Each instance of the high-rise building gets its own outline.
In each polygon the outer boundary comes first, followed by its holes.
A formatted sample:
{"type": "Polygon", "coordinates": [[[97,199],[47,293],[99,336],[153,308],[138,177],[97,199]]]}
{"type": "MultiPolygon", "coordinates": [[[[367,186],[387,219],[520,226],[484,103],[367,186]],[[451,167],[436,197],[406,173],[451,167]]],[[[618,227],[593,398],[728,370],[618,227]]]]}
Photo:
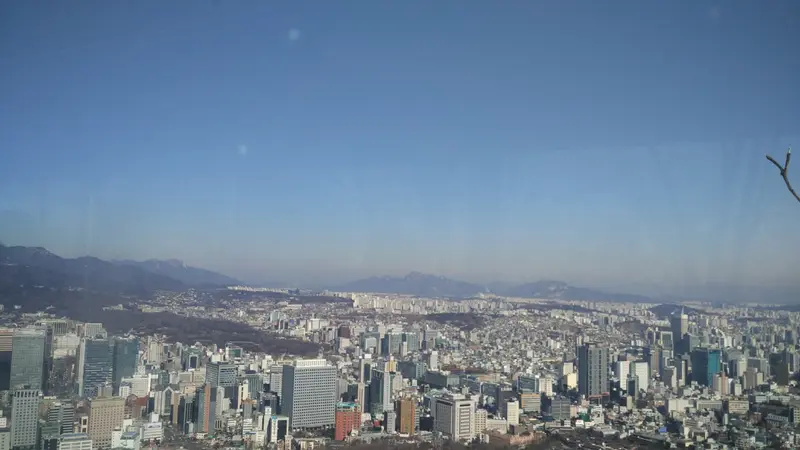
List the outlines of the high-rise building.
{"type": "Polygon", "coordinates": [[[394,374],[381,370],[373,369],[372,372],[369,391],[370,405],[369,412],[373,414],[383,414],[385,411],[392,410],[392,387],[394,374]]]}
{"type": "Polygon", "coordinates": [[[237,373],[237,366],[233,364],[221,362],[211,362],[206,367],[206,377],[205,381],[215,388],[219,387],[224,388],[234,387],[236,385],[237,373]]]}
{"type": "Polygon", "coordinates": [[[118,397],[104,397],[91,399],[89,403],[89,412],[88,435],[92,439],[94,448],[101,449],[110,448],[112,437],[112,433],[115,428],[122,426],[125,415],[125,399],[118,397]]]}
{"type": "Polygon", "coordinates": [[[680,314],[676,314],[670,317],[670,324],[673,337],[674,346],[676,353],[687,352],[691,349],[686,349],[686,345],[684,343],[684,335],[688,333],[689,323],[689,319],[682,307],[680,314]]]}
{"type": "Polygon", "coordinates": [[[638,378],[638,389],[646,392],[649,388],[650,375],[651,375],[649,363],[646,361],[631,361],[631,367],[630,374],[638,378]]]}
{"type": "Polygon", "coordinates": [[[283,365],[276,365],[271,366],[269,370],[269,381],[270,391],[282,396],[283,365]]]}
{"type": "MultiPolygon", "coordinates": [[[[97,339],[85,338],[80,341],[79,356],[77,367],[78,373],[78,395],[82,397],[96,397],[99,393],[106,385],[110,385],[112,381],[113,361],[113,348],[108,340],[104,339],[97,339]]],[[[93,438],[95,442],[95,446],[99,443],[93,438]]]]}
{"type": "Polygon", "coordinates": [[[508,425],[519,425],[519,420],[520,410],[519,401],[516,399],[509,399],[502,404],[503,414],[507,421],[508,425]]]}
{"type": "Polygon", "coordinates": [[[10,380],[12,353],[12,346],[14,331],[14,329],[8,328],[0,328],[0,391],[10,390],[10,380]]]}
{"type": "Polygon", "coordinates": [[[381,351],[382,355],[388,356],[400,353],[400,347],[403,340],[403,334],[398,332],[388,332],[381,341],[381,351]]]}
{"type": "Polygon", "coordinates": [[[403,334],[403,342],[407,342],[407,350],[412,353],[420,351],[420,341],[419,334],[415,332],[407,332],[403,334]]]}
{"type": "Polygon", "coordinates": [[[578,386],[580,394],[587,397],[598,397],[609,392],[608,372],[609,354],[609,347],[596,343],[585,343],[578,348],[578,365],[579,373],[578,386]]]}
{"type": "Polygon", "coordinates": [[[15,450],[32,450],[37,446],[39,409],[42,398],[42,392],[38,389],[17,389],[12,391],[11,430],[11,448],[15,450]]]}
{"type": "Polygon", "coordinates": [[[692,380],[703,386],[713,386],[713,378],[715,374],[721,371],[721,355],[720,350],[716,349],[700,348],[696,348],[691,352],[692,380]]]}
{"type": "Polygon", "coordinates": [[[214,430],[216,414],[216,403],[218,395],[217,388],[207,383],[198,389],[195,398],[195,402],[197,402],[197,410],[195,431],[199,433],[208,433],[214,430]]]}
{"type": "Polygon", "coordinates": [[[272,415],[269,421],[266,434],[267,438],[267,442],[271,443],[276,442],[283,441],[289,433],[289,418],[285,416],[272,415]]]}
{"type": "Polygon", "coordinates": [[[15,331],[12,340],[12,350],[10,372],[10,389],[16,389],[23,386],[28,386],[34,389],[42,389],[45,381],[45,364],[46,330],[42,328],[23,328],[15,331]]]}
{"type": "Polygon", "coordinates": [[[116,337],[113,341],[113,359],[112,382],[114,395],[118,395],[120,385],[122,378],[132,377],[135,373],[138,365],[139,351],[139,341],[137,337],[116,337]]]}
{"type": "Polygon", "coordinates": [[[358,429],[361,423],[361,413],[359,405],[355,403],[347,403],[343,402],[336,405],[335,416],[335,440],[341,441],[346,439],[352,431],[358,429]]]}
{"type": "Polygon", "coordinates": [[[337,370],[335,366],[329,365],[325,359],[310,359],[308,360],[297,360],[291,365],[283,366],[281,409],[282,413],[290,418],[290,425],[292,429],[309,429],[335,425],[335,409],[337,401],[337,370]]]}
{"type": "Polygon", "coordinates": [[[71,401],[67,400],[61,400],[51,404],[48,410],[47,417],[47,423],[57,425],[60,434],[70,433],[73,431],[75,415],[75,408],[71,401]]]}
{"type": "Polygon", "coordinates": [[[417,403],[415,399],[411,397],[406,397],[398,400],[399,424],[398,432],[401,434],[410,435],[414,435],[417,421],[416,414],[417,403]]]}
{"type": "Polygon", "coordinates": [[[461,395],[451,395],[447,394],[435,399],[434,412],[434,431],[438,431],[456,441],[472,439],[476,435],[474,418],[475,412],[475,401],[472,399],[467,399],[461,395]]]}

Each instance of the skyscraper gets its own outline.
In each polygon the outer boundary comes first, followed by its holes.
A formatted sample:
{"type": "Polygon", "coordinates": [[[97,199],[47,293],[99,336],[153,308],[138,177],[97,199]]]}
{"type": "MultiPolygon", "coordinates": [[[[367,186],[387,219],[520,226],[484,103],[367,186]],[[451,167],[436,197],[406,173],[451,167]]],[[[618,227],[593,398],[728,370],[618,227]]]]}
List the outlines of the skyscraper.
{"type": "Polygon", "coordinates": [[[127,338],[119,337],[115,337],[113,343],[113,367],[112,380],[114,395],[118,395],[120,382],[124,378],[132,377],[135,373],[138,365],[139,349],[139,341],[137,337],[131,337],[127,338]]]}
{"type": "Polygon", "coordinates": [[[88,435],[92,440],[94,448],[111,448],[112,433],[114,429],[123,425],[125,405],[125,400],[119,397],[92,398],[89,403],[89,412],[88,435]]]}
{"type": "Polygon", "coordinates": [[[674,346],[676,353],[687,352],[689,351],[684,343],[684,335],[688,333],[689,318],[682,308],[680,314],[676,314],[670,317],[670,322],[674,346]]]}
{"type": "MultiPolygon", "coordinates": [[[[411,435],[415,434],[417,420],[416,415],[416,407],[417,407],[415,399],[411,397],[402,398],[398,403],[399,415],[399,427],[398,432],[401,434],[411,435]]],[[[483,430],[475,430],[479,432],[483,430]]]]}
{"type": "Polygon", "coordinates": [[[609,347],[594,343],[585,343],[578,348],[578,364],[579,374],[578,385],[580,394],[587,397],[597,397],[609,392],[608,372],[609,354],[609,347]]]}
{"type": "Polygon", "coordinates": [[[205,381],[215,387],[227,388],[236,386],[237,370],[236,365],[222,362],[215,362],[207,364],[205,381]]]}
{"type": "Polygon", "coordinates": [[[83,338],[81,342],[79,350],[78,371],[78,395],[82,397],[96,397],[100,389],[106,385],[112,383],[113,359],[113,348],[108,340],[104,339],[97,339],[83,338]]]}
{"type": "Polygon", "coordinates": [[[42,397],[42,392],[38,389],[15,389],[12,393],[11,432],[11,448],[20,450],[35,449],[37,442],[39,409],[42,397]]]}
{"type": "Polygon", "coordinates": [[[713,386],[713,378],[715,374],[721,371],[721,355],[720,350],[716,349],[700,348],[695,348],[691,354],[691,366],[692,380],[703,386],[713,386]]]}
{"type": "Polygon", "coordinates": [[[195,399],[197,406],[196,424],[195,431],[199,433],[207,433],[214,430],[214,426],[216,415],[216,409],[217,389],[206,382],[202,387],[198,389],[195,399]]]}
{"type": "Polygon", "coordinates": [[[392,392],[392,373],[373,368],[371,377],[369,395],[371,404],[369,410],[373,414],[381,414],[388,410],[392,410],[391,396],[392,392]]]}
{"type": "Polygon", "coordinates": [[[337,371],[336,367],[329,365],[325,359],[311,359],[307,360],[296,360],[293,365],[283,365],[281,409],[282,413],[290,418],[290,428],[295,429],[316,428],[335,425],[335,410],[337,399],[337,383],[336,379],[337,371]]]}
{"type": "Polygon", "coordinates": [[[446,395],[436,398],[434,406],[434,429],[449,437],[454,441],[471,439],[476,435],[475,424],[475,401],[472,399],[467,399],[461,395],[446,395]]]}
{"type": "Polygon", "coordinates": [[[34,389],[42,389],[44,381],[45,350],[46,330],[42,328],[24,328],[15,331],[12,340],[12,349],[10,373],[10,387],[12,390],[23,386],[28,386],[34,389]]]}

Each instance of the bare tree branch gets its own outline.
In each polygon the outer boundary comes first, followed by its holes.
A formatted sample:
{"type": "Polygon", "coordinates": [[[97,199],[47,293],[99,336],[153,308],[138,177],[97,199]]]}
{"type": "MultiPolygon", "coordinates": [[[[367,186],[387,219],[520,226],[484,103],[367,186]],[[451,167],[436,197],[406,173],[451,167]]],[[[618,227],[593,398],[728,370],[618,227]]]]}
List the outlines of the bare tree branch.
{"type": "Polygon", "coordinates": [[[788,178],[788,170],[791,157],[791,146],[787,151],[784,165],[782,166],[772,157],[770,155],[766,155],[766,158],[779,169],[781,177],[782,177],[788,189],[793,196],[800,202],[800,196],[793,188],[788,178]]]}

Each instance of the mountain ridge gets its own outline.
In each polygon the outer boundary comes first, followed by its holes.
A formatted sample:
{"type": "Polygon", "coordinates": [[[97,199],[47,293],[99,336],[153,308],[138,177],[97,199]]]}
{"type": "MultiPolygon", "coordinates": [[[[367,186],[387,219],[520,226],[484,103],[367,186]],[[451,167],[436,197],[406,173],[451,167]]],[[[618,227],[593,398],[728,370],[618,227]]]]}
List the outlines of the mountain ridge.
{"type": "Polygon", "coordinates": [[[140,294],[161,290],[181,290],[191,287],[216,287],[233,284],[241,284],[238,280],[209,270],[189,266],[179,260],[157,260],[153,259],[141,262],[133,261],[108,261],[92,256],[83,256],[75,258],[64,258],[53,253],[43,247],[9,246],[0,244],[0,292],[20,292],[27,288],[68,289],[81,289],[106,293],[140,294]]]}
{"type": "Polygon", "coordinates": [[[128,260],[113,260],[112,262],[118,264],[135,266],[156,274],[164,275],[191,286],[219,286],[240,285],[244,283],[232,277],[207,269],[191,266],[178,259],[170,259],[164,260],[152,259],[142,261],[128,260]]]}
{"type": "Polygon", "coordinates": [[[385,275],[360,279],[339,286],[332,290],[351,292],[372,292],[389,293],[427,297],[443,297],[466,298],[473,297],[483,294],[494,294],[506,297],[539,298],[569,300],[613,301],[612,300],[640,302],[652,302],[650,297],[634,294],[612,293],[586,288],[572,286],[565,282],[554,280],[545,280],[529,283],[517,284],[505,282],[492,282],[485,285],[452,279],[442,276],[413,271],[402,277],[385,275]]]}

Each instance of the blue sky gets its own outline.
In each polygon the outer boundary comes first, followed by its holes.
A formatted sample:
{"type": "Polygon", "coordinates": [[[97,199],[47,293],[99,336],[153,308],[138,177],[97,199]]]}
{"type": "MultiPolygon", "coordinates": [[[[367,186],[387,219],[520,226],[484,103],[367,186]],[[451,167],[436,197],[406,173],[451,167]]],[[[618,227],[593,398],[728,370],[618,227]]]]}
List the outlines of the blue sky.
{"type": "Polygon", "coordinates": [[[800,27],[800,2],[670,2],[415,2],[207,2],[5,2],[0,7],[0,241],[44,246],[65,256],[91,254],[107,258],[176,258],[252,280],[330,281],[418,270],[479,281],[554,278],[595,286],[646,283],[678,285],[715,281],[760,284],[788,283],[796,279],[800,265],[800,209],[763,153],[781,156],[800,133],[800,27]]]}

